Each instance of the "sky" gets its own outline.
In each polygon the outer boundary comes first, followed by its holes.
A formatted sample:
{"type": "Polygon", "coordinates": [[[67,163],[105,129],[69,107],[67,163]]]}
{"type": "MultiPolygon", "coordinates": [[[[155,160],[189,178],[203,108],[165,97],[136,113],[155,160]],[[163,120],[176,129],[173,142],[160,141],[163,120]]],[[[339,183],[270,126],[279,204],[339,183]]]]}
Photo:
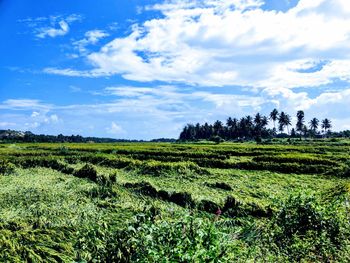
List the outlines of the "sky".
{"type": "Polygon", "coordinates": [[[13,129],[37,133],[93,136],[130,139],[177,138],[181,130],[187,123],[225,121],[229,116],[238,118],[259,112],[266,115],[274,108],[288,113],[294,118],[297,110],[304,110],[307,122],[314,117],[331,119],[335,130],[350,129],[350,2],[346,0],[130,0],[35,0],[0,0],[0,129],[13,129]]]}

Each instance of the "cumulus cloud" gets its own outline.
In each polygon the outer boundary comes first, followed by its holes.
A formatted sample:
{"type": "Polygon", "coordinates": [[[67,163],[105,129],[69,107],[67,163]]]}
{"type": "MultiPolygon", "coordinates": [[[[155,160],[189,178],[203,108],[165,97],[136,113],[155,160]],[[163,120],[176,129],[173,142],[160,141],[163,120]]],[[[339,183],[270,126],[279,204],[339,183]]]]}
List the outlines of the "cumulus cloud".
{"type": "Polygon", "coordinates": [[[107,133],[115,135],[125,134],[125,132],[122,127],[117,124],[114,122],[112,122],[110,126],[111,127],[106,128],[107,133]]]}
{"type": "Polygon", "coordinates": [[[336,78],[341,79],[345,77],[350,61],[348,54],[350,37],[350,13],[347,2],[342,0],[327,1],[323,0],[300,0],[296,6],[285,12],[261,9],[262,1],[248,0],[176,1],[174,0],[148,7],[162,12],[164,17],[145,21],[142,25],[134,25],[130,35],[112,40],[98,51],[85,55],[91,66],[91,70],[48,68],[44,72],[69,76],[96,77],[120,74],[126,79],[138,81],[149,81],[180,82],[192,85],[213,86],[226,86],[230,85],[260,87],[265,87],[281,85],[288,88],[303,86],[315,86],[331,82],[336,78]],[[327,60],[331,62],[320,71],[308,75],[290,66],[295,63],[302,69],[307,64],[318,60],[327,60]],[[286,78],[286,84],[280,82],[286,78]]]}
{"type": "Polygon", "coordinates": [[[73,42],[73,46],[74,45],[76,49],[78,49],[81,54],[84,54],[88,52],[86,48],[89,45],[93,45],[97,44],[100,40],[110,35],[106,32],[102,30],[92,30],[85,33],[85,37],[83,39],[73,42]]]}

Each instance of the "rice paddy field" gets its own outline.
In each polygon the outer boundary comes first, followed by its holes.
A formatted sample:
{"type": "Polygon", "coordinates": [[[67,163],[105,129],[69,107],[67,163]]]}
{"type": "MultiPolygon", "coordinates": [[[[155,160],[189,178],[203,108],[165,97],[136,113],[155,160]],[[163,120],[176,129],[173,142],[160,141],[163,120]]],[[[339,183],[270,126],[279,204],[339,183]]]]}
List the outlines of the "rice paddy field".
{"type": "Polygon", "coordinates": [[[296,140],[273,140],[264,144],[248,143],[171,143],[65,144],[0,144],[0,262],[350,262],[350,207],[349,203],[350,183],[350,140],[341,139],[323,140],[296,140]]]}

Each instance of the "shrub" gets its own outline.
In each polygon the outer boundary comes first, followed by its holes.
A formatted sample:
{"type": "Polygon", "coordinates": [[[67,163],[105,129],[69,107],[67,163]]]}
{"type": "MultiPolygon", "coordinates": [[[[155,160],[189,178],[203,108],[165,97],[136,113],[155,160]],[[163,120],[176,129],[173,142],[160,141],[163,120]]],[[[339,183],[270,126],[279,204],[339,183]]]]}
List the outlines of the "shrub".
{"type": "Polygon", "coordinates": [[[217,144],[224,142],[224,139],[219,136],[213,136],[208,140],[215,142],[217,144]]]}
{"type": "Polygon", "coordinates": [[[298,262],[302,259],[307,259],[307,261],[312,261],[316,260],[327,261],[334,259],[338,250],[344,245],[345,237],[345,232],[342,228],[347,224],[334,206],[321,204],[314,196],[310,195],[300,195],[290,196],[282,206],[272,221],[269,230],[271,233],[270,238],[279,250],[283,252],[287,257],[298,262]]]}

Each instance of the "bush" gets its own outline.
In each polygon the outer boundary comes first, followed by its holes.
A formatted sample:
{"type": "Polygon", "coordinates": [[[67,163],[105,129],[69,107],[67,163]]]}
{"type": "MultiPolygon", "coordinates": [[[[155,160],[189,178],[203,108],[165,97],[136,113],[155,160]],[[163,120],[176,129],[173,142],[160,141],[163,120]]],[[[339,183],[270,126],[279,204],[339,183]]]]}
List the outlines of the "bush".
{"type": "Polygon", "coordinates": [[[224,142],[224,139],[219,136],[213,136],[208,140],[215,142],[217,144],[224,142]]]}
{"type": "Polygon", "coordinates": [[[258,137],[255,137],[255,141],[257,144],[261,144],[262,143],[262,139],[259,135],[258,137]]]}
{"type": "Polygon", "coordinates": [[[271,233],[270,238],[279,250],[283,252],[286,256],[294,261],[299,261],[303,259],[307,259],[307,261],[331,261],[335,259],[337,251],[345,244],[346,235],[343,227],[347,224],[337,210],[333,205],[322,205],[313,195],[302,195],[298,195],[289,197],[280,209],[272,221],[270,228],[271,233]]]}

